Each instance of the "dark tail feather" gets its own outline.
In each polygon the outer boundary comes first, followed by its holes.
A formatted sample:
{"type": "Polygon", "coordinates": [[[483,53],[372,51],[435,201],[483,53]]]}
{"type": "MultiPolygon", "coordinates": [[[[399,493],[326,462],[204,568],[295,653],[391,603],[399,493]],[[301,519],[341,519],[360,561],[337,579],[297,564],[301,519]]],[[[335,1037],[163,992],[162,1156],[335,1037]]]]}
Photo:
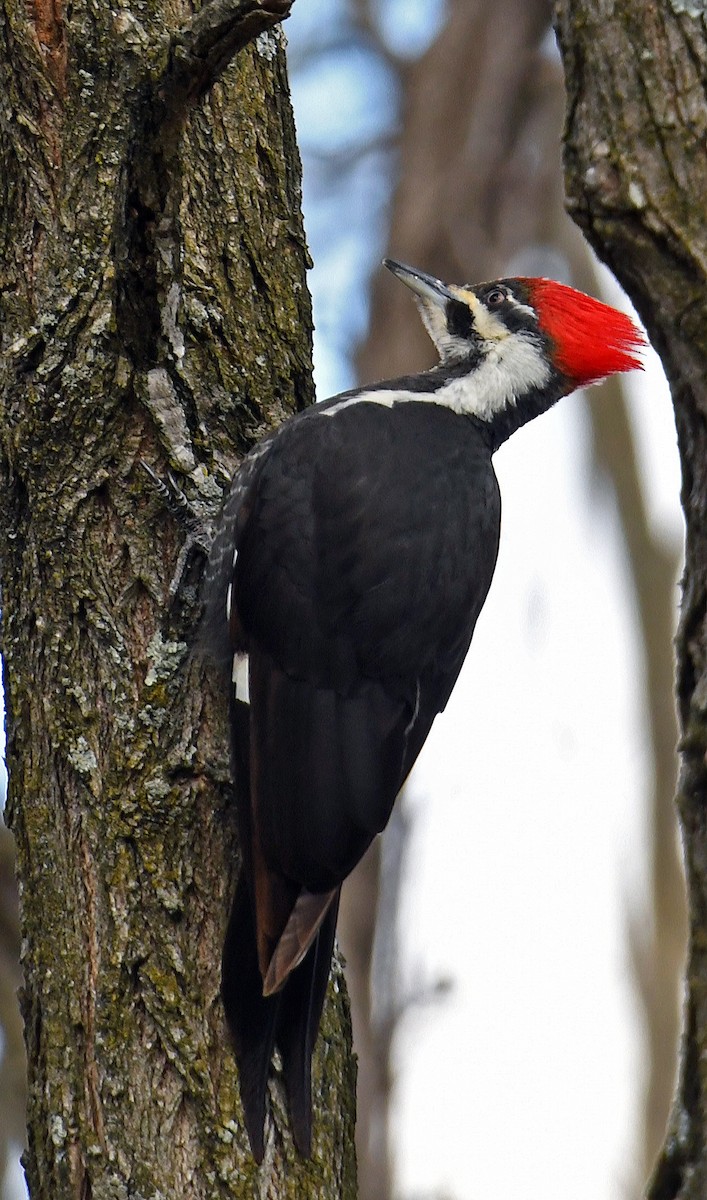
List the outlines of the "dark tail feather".
{"type": "Polygon", "coordinates": [[[232,1036],[239,1073],[241,1098],[246,1128],[254,1157],[259,1164],[264,1157],[264,1134],[267,1082],[274,1045],[278,1013],[281,1002],[281,994],[265,998],[262,993],[262,978],[259,970],[254,930],[255,926],[248,889],[243,871],[241,871],[235,894],[223,950],[221,991],[228,1025],[232,1036]]]}
{"type": "Polygon", "coordinates": [[[232,706],[232,737],[239,792],[239,827],[244,864],[238,880],[223,949],[221,994],[237,1061],[244,1118],[253,1156],[258,1163],[263,1161],[267,1084],[275,1041],[280,1049],[294,1141],[301,1156],[311,1156],[312,1103],[311,1098],[311,1059],[319,1028],[329,974],[339,903],[339,893],[332,900],[316,936],[300,965],[294,969],[279,992],[263,997],[263,981],[258,962],[255,921],[247,875],[253,870],[249,802],[249,706],[236,701],[232,706]]]}
{"type": "Polygon", "coordinates": [[[296,1148],[302,1156],[309,1157],[311,1153],[312,1108],[311,1091],[311,1060],[318,1033],[328,980],[339,905],[339,892],[327,913],[312,945],[302,963],[293,971],[279,995],[280,1007],[277,1017],[276,1041],[282,1057],[284,1080],[288,1098],[291,1125],[296,1148]]]}
{"type": "Polygon", "coordinates": [[[339,903],[338,894],[325,917],[313,944],[302,962],[292,973],[281,991],[269,997],[263,997],[249,892],[242,872],[237,885],[224,946],[222,964],[222,996],[228,1025],[232,1036],[239,1073],[241,1098],[246,1127],[253,1155],[258,1163],[263,1161],[267,1084],[275,1041],[281,1054],[293,1136],[298,1152],[306,1158],[311,1154],[312,1103],[311,1096],[311,1060],[319,1028],[329,974],[339,903]]]}

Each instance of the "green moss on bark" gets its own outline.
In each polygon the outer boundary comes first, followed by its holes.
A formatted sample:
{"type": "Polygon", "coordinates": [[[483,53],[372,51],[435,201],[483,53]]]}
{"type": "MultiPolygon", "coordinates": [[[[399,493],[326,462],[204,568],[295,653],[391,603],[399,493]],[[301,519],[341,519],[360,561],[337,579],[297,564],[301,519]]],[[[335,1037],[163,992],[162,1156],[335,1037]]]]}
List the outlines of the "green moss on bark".
{"type": "Polygon", "coordinates": [[[169,464],[192,499],[212,512],[239,457],[259,434],[311,400],[311,316],[305,280],[307,254],[300,212],[299,165],[288,98],[281,34],[267,31],[242,52],[201,103],[164,110],[160,81],[170,69],[174,14],[156,4],[132,10],[76,2],[65,26],[43,22],[44,8],[7,0],[0,7],[0,470],[0,531],[11,784],[8,814],[17,841],[25,940],[23,1009],[30,1066],[28,1176],[32,1197],[253,1197],[354,1197],[353,1078],[347,1005],[340,976],[333,982],[315,1067],[315,1157],[305,1164],[294,1156],[276,1084],[273,1101],[279,1117],[267,1163],[258,1171],[249,1156],[218,992],[221,942],[238,859],[223,687],[194,652],[199,555],[188,564],[186,585],[170,607],[167,594],[182,538],[139,465],[142,458],[160,472],[169,464]]]}

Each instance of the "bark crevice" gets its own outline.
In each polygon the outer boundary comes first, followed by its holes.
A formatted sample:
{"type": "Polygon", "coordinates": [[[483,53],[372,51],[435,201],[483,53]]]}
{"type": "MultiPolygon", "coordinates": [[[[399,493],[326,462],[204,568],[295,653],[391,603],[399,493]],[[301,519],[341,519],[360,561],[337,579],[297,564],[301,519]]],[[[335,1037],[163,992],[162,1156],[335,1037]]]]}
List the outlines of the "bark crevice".
{"type": "Polygon", "coordinates": [[[170,50],[203,26],[177,27],[169,4],[130,11],[74,0],[64,33],[70,48],[63,96],[53,88],[22,0],[0,0],[0,385],[0,552],[3,564],[3,649],[8,703],[9,806],[22,892],[25,1033],[29,1063],[27,1172],[32,1200],[162,1194],[210,1200],[268,1194],[321,1199],[355,1194],[346,1004],[340,976],[335,980],[315,1068],[323,1081],[315,1122],[315,1159],[300,1163],[284,1128],[268,1171],[258,1173],[249,1155],[219,995],[221,943],[239,859],[223,684],[195,652],[199,561],[193,559],[176,603],[168,606],[168,589],[185,535],[139,465],[145,460],[161,475],[168,460],[196,501],[212,512],[245,444],[311,399],[311,328],[297,156],[281,39],[273,24],[285,9],[275,3],[208,4],[208,20],[222,13],[221,33],[206,48],[207,67],[194,87],[185,73],[169,95],[170,50]],[[227,58],[259,29],[264,35],[225,67],[227,58]],[[263,152],[273,165],[266,187],[258,163],[263,152]],[[267,284],[266,295],[253,283],[252,262],[267,284]]]}

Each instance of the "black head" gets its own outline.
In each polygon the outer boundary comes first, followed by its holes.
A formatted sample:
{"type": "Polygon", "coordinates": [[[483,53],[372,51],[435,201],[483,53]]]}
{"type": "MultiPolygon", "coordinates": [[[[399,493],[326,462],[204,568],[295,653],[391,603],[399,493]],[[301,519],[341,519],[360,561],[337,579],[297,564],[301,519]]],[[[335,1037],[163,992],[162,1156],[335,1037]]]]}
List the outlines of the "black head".
{"type": "Polygon", "coordinates": [[[384,264],[414,292],[425,325],[440,355],[440,371],[455,377],[457,383],[448,389],[448,405],[495,426],[497,442],[576,388],[618,371],[630,370],[641,365],[632,351],[644,341],[628,316],[565,285],[539,278],[507,278],[471,286],[447,284],[414,268],[386,258],[384,264]]]}

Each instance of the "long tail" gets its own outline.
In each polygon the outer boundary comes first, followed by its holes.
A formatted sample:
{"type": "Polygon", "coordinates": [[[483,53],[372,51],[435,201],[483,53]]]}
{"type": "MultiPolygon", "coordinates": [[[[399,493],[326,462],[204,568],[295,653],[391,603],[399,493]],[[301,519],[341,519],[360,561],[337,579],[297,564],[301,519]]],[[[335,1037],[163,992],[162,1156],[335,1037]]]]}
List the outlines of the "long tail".
{"type": "Polygon", "coordinates": [[[311,1059],[319,1027],[328,978],[338,911],[338,895],[326,914],[318,933],[303,961],[291,974],[281,991],[269,996],[263,996],[263,982],[258,965],[254,920],[248,886],[242,871],[236,890],[223,951],[222,968],[222,997],[239,1069],[241,1097],[246,1126],[254,1158],[259,1162],[263,1160],[267,1083],[274,1046],[280,1050],[294,1142],[300,1154],[308,1158],[311,1153],[312,1104],[311,1099],[311,1059]]]}
{"type": "Polygon", "coordinates": [[[312,1108],[311,1091],[311,1061],[318,1033],[330,969],[339,904],[340,890],[328,910],[313,944],[301,964],[292,973],[280,994],[281,999],[276,1032],[276,1042],[282,1057],[284,1078],[288,1099],[293,1136],[298,1152],[308,1158],[311,1153],[312,1108]]]}
{"type": "Polygon", "coordinates": [[[264,1130],[267,1080],[274,1046],[277,1017],[281,1001],[280,994],[265,998],[262,993],[262,978],[259,970],[250,895],[242,870],[235,894],[223,950],[221,991],[227,1021],[232,1038],[239,1071],[240,1089],[246,1128],[254,1157],[259,1164],[264,1156],[264,1130]]]}

